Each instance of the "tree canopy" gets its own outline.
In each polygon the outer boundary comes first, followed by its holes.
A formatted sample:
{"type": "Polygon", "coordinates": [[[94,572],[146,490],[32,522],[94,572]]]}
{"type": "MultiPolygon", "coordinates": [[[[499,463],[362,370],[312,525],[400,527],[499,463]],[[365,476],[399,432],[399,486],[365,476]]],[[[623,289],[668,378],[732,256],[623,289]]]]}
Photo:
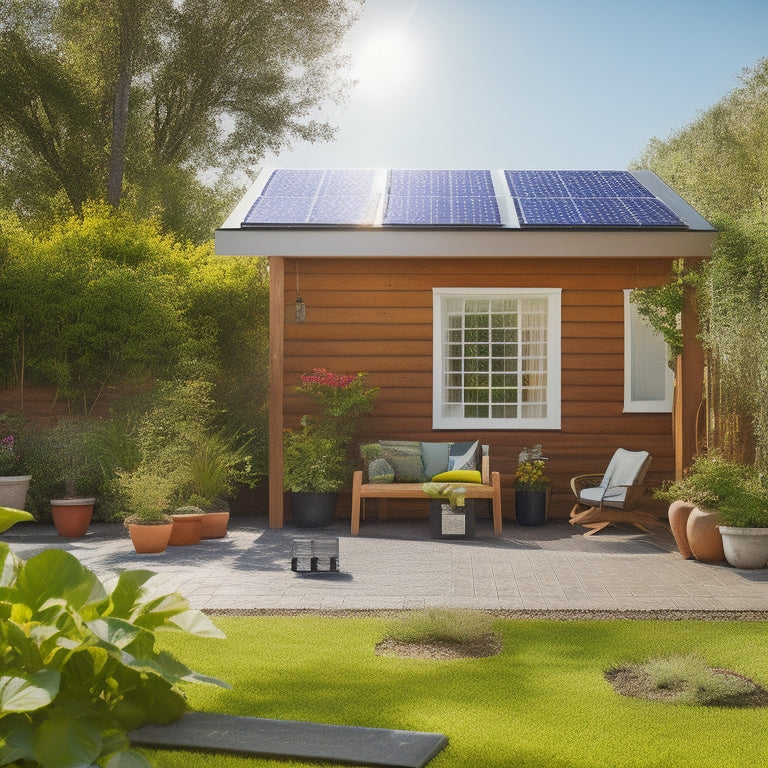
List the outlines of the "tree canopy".
{"type": "Polygon", "coordinates": [[[220,195],[211,181],[236,166],[246,168],[258,162],[268,150],[277,150],[297,139],[313,141],[330,138],[332,127],[317,116],[323,103],[343,98],[345,81],[339,74],[344,62],[336,51],[355,18],[362,0],[43,0],[0,0],[0,195],[19,213],[80,212],[88,200],[104,200],[115,206],[127,201],[141,215],[156,214],[180,222],[184,211],[209,208],[220,195]]]}
{"type": "MultiPolygon", "coordinates": [[[[717,226],[720,232],[711,261],[684,277],[697,285],[697,298],[701,319],[701,338],[708,353],[707,401],[709,446],[736,460],[753,460],[763,468],[768,468],[768,57],[742,73],[739,86],[688,126],[664,141],[653,139],[637,163],[653,170],[717,226]]],[[[644,298],[662,308],[663,298],[676,288],[682,291],[680,275],[666,288],[646,291],[644,298]]],[[[654,313],[646,312],[652,323],[654,313]]]]}

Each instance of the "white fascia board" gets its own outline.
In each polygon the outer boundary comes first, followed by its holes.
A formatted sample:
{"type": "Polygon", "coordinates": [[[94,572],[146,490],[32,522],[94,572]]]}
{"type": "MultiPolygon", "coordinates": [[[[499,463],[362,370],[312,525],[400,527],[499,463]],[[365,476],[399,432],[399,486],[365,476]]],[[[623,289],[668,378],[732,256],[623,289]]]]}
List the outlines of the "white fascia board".
{"type": "Polygon", "coordinates": [[[680,230],[640,231],[517,230],[513,229],[470,231],[439,229],[419,229],[399,230],[369,229],[241,229],[238,224],[237,228],[222,228],[215,231],[216,254],[242,256],[261,255],[295,257],[416,258],[420,257],[461,258],[709,258],[717,232],[712,229],[701,231],[680,230]]]}

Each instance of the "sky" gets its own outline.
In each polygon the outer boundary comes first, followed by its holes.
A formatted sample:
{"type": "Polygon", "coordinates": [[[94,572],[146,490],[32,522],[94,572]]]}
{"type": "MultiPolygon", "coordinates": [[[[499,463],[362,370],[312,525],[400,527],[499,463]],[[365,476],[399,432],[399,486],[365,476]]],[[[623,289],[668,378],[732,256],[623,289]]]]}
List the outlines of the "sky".
{"type": "Polygon", "coordinates": [[[321,115],[338,128],[335,141],[319,144],[298,143],[290,150],[266,157],[262,167],[310,168],[323,167],[569,169],[624,169],[639,158],[652,137],[669,138],[739,85],[739,74],[768,54],[768,2],[762,0],[438,0],[368,0],[343,46],[351,62],[350,76],[357,80],[342,108],[328,106],[321,115]]]}

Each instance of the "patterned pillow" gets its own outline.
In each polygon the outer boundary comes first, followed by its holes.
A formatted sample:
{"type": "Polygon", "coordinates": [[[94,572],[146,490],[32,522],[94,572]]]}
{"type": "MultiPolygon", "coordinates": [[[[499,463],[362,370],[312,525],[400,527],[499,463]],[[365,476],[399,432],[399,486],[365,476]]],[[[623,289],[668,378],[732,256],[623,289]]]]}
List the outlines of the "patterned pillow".
{"type": "Polygon", "coordinates": [[[449,451],[448,471],[457,470],[474,470],[478,469],[479,440],[472,442],[459,442],[451,444],[449,451]]]}
{"type": "Polygon", "coordinates": [[[399,483],[409,483],[424,482],[428,479],[425,474],[421,456],[421,443],[417,441],[381,441],[382,455],[394,470],[394,482],[399,483]]]}
{"type": "Polygon", "coordinates": [[[395,475],[393,467],[383,458],[376,458],[368,464],[368,482],[374,484],[389,484],[393,482],[395,475]]]}

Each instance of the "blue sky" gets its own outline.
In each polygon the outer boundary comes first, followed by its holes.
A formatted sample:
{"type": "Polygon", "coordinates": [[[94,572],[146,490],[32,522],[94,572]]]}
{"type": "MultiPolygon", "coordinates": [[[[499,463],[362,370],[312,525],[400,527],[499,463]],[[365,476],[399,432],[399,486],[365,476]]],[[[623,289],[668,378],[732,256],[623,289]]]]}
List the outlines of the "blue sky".
{"type": "Polygon", "coordinates": [[[265,159],[264,166],[295,167],[359,167],[567,169],[623,169],[636,160],[652,137],[665,138],[683,127],[737,86],[739,73],[768,54],[768,3],[764,0],[494,0],[368,0],[362,14],[344,46],[352,61],[351,75],[359,81],[342,108],[328,108],[323,115],[338,127],[337,140],[322,145],[297,144],[292,150],[265,159]]]}

